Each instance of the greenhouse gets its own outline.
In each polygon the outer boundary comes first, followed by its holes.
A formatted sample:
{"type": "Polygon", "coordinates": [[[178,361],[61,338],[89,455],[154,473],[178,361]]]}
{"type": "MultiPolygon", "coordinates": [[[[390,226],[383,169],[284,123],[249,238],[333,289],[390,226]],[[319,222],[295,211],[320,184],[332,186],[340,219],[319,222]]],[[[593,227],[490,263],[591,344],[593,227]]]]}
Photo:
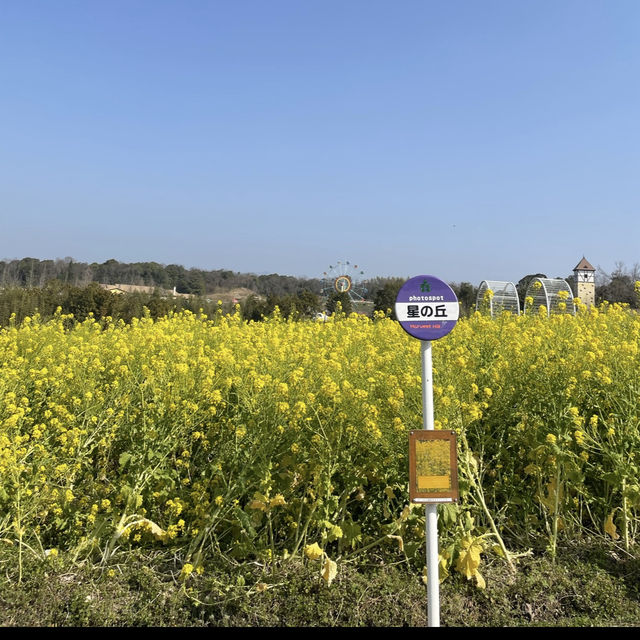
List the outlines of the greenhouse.
{"type": "Polygon", "coordinates": [[[476,310],[481,311],[488,311],[492,317],[499,314],[504,311],[508,311],[519,316],[520,308],[518,293],[515,286],[512,282],[496,281],[489,281],[483,280],[479,287],[476,302],[476,310]]]}
{"type": "Polygon", "coordinates": [[[548,316],[553,313],[568,313],[575,314],[575,306],[573,300],[573,293],[567,282],[561,278],[546,278],[536,277],[531,280],[527,288],[525,296],[525,312],[539,312],[541,307],[545,309],[548,316]]]}

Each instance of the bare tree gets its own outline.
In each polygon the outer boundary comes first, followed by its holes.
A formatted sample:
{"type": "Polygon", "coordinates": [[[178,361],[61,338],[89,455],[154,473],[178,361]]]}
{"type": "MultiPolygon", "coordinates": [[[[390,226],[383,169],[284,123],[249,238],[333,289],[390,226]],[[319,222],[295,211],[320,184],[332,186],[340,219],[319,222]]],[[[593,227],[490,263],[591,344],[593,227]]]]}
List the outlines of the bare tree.
{"type": "Polygon", "coordinates": [[[630,268],[627,268],[623,262],[616,262],[612,272],[608,273],[600,267],[598,267],[596,278],[596,301],[599,303],[605,301],[613,303],[617,302],[629,304],[632,308],[638,308],[638,298],[635,292],[635,282],[640,280],[640,264],[636,263],[630,268]]]}

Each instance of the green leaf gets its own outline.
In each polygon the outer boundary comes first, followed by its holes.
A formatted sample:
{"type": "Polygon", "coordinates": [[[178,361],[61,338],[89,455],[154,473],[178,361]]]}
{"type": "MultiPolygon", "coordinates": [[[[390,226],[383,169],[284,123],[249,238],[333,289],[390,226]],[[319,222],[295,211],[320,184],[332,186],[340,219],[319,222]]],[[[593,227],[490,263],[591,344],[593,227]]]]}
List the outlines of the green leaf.
{"type": "Polygon", "coordinates": [[[617,486],[621,484],[621,479],[618,473],[612,472],[603,475],[603,479],[607,482],[615,486],[617,486]]]}
{"type": "Polygon", "coordinates": [[[422,558],[424,553],[425,545],[423,542],[409,542],[405,544],[404,550],[408,558],[413,559],[418,557],[422,558]]]}
{"type": "Polygon", "coordinates": [[[441,513],[442,521],[445,526],[453,525],[457,520],[458,513],[458,509],[457,505],[449,504],[445,504],[441,506],[441,513]]]}
{"type": "Polygon", "coordinates": [[[249,538],[252,539],[256,537],[256,531],[254,527],[248,514],[241,509],[236,507],[235,513],[241,525],[249,538]]]}
{"type": "Polygon", "coordinates": [[[631,484],[626,486],[623,492],[623,496],[629,500],[635,505],[640,504],[640,484],[631,484]]]}
{"type": "Polygon", "coordinates": [[[128,452],[125,452],[120,455],[119,460],[119,465],[124,468],[125,468],[131,459],[132,458],[132,454],[128,452]]]}
{"type": "Polygon", "coordinates": [[[342,524],[342,529],[344,536],[344,541],[354,549],[357,542],[361,541],[362,537],[361,532],[361,527],[359,524],[346,522],[342,524]]]}

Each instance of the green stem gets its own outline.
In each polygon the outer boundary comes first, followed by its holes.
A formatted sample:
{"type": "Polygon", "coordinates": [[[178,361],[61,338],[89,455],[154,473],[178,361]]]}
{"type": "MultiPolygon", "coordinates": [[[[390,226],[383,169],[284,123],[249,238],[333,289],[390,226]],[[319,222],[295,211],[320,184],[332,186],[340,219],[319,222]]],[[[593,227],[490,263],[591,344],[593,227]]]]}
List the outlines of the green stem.
{"type": "Polygon", "coordinates": [[[552,561],[555,565],[558,533],[559,509],[560,486],[561,478],[561,467],[558,466],[556,478],[556,483],[554,501],[554,507],[552,531],[551,551],[552,561]]]}
{"type": "Polygon", "coordinates": [[[369,549],[379,545],[384,541],[388,539],[388,536],[394,534],[399,528],[399,524],[388,534],[383,535],[383,536],[373,541],[367,545],[358,549],[357,549],[348,555],[348,558],[351,558],[355,556],[368,550],[369,549]]]}
{"type": "Polygon", "coordinates": [[[629,536],[629,529],[628,506],[626,494],[626,479],[622,479],[622,495],[623,523],[624,537],[625,549],[628,553],[630,547],[629,536]]]}
{"type": "Polygon", "coordinates": [[[23,550],[22,537],[21,505],[20,490],[19,480],[18,479],[17,499],[17,503],[16,524],[18,539],[18,584],[21,584],[22,578],[22,570],[23,566],[22,557],[23,550]]]}
{"type": "Polygon", "coordinates": [[[317,507],[317,503],[314,503],[311,509],[304,526],[301,532],[298,537],[297,541],[292,551],[290,558],[293,558],[296,554],[306,535],[309,525],[317,507]]]}
{"type": "Polygon", "coordinates": [[[272,575],[275,571],[275,542],[274,538],[272,520],[270,510],[267,514],[268,526],[269,537],[269,541],[271,553],[271,561],[272,575]]]}
{"type": "Polygon", "coordinates": [[[467,471],[471,485],[475,490],[475,498],[479,503],[483,512],[489,523],[492,532],[497,541],[500,548],[512,571],[516,571],[511,554],[507,549],[486,503],[478,471],[474,471],[472,466],[468,461],[471,454],[466,436],[462,435],[461,442],[465,450],[465,457],[467,460],[467,471]]]}

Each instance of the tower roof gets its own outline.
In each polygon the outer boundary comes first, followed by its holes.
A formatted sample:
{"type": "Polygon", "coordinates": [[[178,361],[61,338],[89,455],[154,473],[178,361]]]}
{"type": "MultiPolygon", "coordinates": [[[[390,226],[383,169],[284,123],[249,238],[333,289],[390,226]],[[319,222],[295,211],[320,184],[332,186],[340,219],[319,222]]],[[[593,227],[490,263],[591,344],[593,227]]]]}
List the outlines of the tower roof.
{"type": "Polygon", "coordinates": [[[588,262],[584,256],[583,256],[580,262],[576,266],[573,270],[576,271],[581,270],[592,271],[596,271],[596,269],[588,262]]]}

